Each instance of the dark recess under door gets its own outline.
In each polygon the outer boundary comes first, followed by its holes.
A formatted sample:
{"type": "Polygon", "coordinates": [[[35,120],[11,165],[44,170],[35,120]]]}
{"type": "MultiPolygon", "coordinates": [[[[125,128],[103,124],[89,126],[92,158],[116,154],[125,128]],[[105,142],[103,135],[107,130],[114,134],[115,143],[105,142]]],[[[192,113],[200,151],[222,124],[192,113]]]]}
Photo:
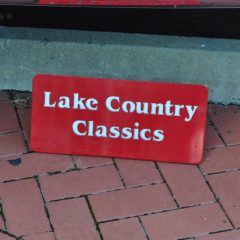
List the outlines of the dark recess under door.
{"type": "Polygon", "coordinates": [[[77,29],[95,31],[125,32],[130,33],[137,33],[158,34],[182,36],[212,37],[219,38],[231,38],[240,39],[240,8],[235,7],[231,8],[198,7],[184,8],[185,7],[177,8],[122,8],[100,7],[77,7],[71,6],[67,7],[59,6],[26,6],[0,5],[0,25],[5,26],[16,26],[29,27],[52,28],[77,29]]]}

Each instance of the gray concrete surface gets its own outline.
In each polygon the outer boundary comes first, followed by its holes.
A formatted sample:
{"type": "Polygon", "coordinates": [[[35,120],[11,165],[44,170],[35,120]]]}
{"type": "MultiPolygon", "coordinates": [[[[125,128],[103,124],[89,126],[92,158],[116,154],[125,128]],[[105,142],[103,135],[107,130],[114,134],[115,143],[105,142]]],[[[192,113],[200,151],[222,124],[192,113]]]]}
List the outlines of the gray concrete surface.
{"type": "Polygon", "coordinates": [[[165,36],[132,34],[92,32],[61,30],[35,29],[25,28],[12,28],[2,27],[0,30],[0,89],[31,90],[31,85],[32,77],[37,73],[104,77],[116,79],[127,79],[163,82],[194,83],[208,86],[210,94],[209,100],[216,103],[220,103],[229,104],[229,103],[240,104],[240,40],[235,40],[175,37],[165,36]]]}

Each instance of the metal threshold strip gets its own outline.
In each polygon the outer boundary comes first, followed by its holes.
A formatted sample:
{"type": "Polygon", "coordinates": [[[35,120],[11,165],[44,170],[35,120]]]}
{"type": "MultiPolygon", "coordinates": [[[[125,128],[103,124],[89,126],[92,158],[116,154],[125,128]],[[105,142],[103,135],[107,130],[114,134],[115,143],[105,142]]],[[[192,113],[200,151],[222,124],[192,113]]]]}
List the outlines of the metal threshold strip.
{"type": "Polygon", "coordinates": [[[219,6],[223,7],[231,7],[236,6],[234,7],[240,6],[239,0],[0,0],[0,4],[7,4],[20,5],[24,4],[31,5],[57,5],[88,6],[135,6],[139,7],[144,6],[142,7],[153,6],[157,7],[172,6],[191,6],[195,5],[200,6],[215,7],[219,6]]]}
{"type": "Polygon", "coordinates": [[[181,36],[189,36],[240,39],[240,33],[239,27],[240,23],[240,2],[237,0],[0,0],[0,26],[7,26],[35,27],[46,28],[80,29],[80,30],[118,32],[134,33],[157,34],[181,36]]]}

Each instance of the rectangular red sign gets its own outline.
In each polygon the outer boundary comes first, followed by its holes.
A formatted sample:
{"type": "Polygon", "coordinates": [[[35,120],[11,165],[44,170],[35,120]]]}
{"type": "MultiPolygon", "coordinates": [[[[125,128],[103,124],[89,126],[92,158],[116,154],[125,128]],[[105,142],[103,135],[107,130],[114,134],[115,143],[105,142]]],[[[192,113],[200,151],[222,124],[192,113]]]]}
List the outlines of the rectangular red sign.
{"type": "Polygon", "coordinates": [[[44,75],[37,75],[33,81],[32,117],[31,144],[34,151],[54,153],[89,155],[160,161],[197,164],[203,159],[203,152],[206,122],[208,91],[206,87],[198,85],[144,82],[140,81],[116,80],[80,77],[44,75]]]}

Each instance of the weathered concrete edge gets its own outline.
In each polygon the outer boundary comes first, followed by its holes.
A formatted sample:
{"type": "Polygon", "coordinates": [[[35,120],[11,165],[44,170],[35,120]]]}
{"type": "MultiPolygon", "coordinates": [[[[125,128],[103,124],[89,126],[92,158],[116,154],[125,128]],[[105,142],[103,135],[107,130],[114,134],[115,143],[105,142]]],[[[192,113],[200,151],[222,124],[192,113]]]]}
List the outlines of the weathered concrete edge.
{"type": "Polygon", "coordinates": [[[0,28],[0,89],[31,90],[31,82],[34,75],[39,73],[54,74],[104,77],[116,79],[125,79],[202,84],[208,86],[210,95],[209,100],[216,103],[231,104],[240,104],[240,40],[232,40],[197,38],[173,37],[165,36],[112,33],[89,32],[66,30],[56,30],[21,28],[0,28]]]}

